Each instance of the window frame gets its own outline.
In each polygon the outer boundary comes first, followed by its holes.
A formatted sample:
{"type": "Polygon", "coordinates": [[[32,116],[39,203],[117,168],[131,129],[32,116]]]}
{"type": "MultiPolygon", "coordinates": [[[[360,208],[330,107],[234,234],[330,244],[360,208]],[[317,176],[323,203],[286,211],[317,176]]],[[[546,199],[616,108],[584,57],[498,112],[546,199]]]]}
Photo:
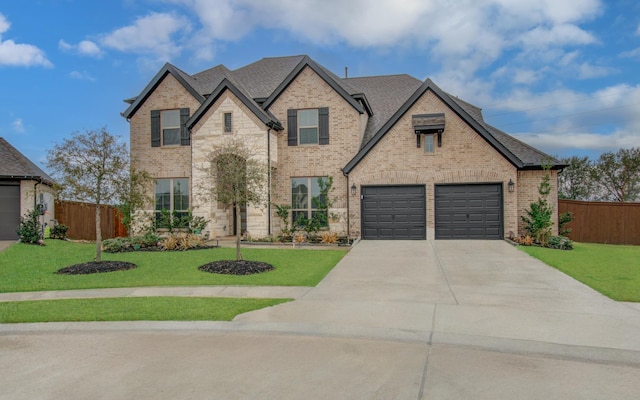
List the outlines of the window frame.
{"type": "Polygon", "coordinates": [[[308,109],[297,109],[297,136],[298,144],[303,146],[307,145],[311,145],[311,146],[320,144],[320,113],[318,108],[310,108],[308,109]],[[301,133],[302,129],[312,129],[315,128],[315,142],[303,143],[302,141],[302,137],[301,133]],[[315,110],[315,125],[302,125],[301,120],[301,115],[315,110]]]}
{"type": "Polygon", "coordinates": [[[424,137],[424,150],[426,154],[434,154],[435,152],[435,135],[433,134],[425,134],[424,137]]]}
{"type": "MultiPolygon", "coordinates": [[[[314,199],[318,199],[318,201],[326,203],[327,199],[322,199],[320,191],[320,186],[317,179],[321,178],[325,180],[329,178],[326,176],[310,176],[306,177],[293,177],[290,179],[291,187],[291,220],[293,226],[299,226],[296,223],[298,219],[302,216],[309,220],[316,216],[320,212],[318,207],[314,203],[314,199]],[[298,185],[304,184],[307,189],[305,193],[297,192],[299,193],[294,192],[294,181],[302,182],[298,185]],[[301,204],[296,200],[296,196],[304,196],[305,207],[296,207],[301,204]]],[[[328,228],[328,218],[324,218],[325,224],[320,227],[324,228],[328,228]]]]}
{"type": "Polygon", "coordinates": [[[226,133],[232,133],[233,122],[233,118],[232,117],[233,113],[231,112],[224,112],[223,115],[223,132],[226,133]],[[228,125],[227,122],[227,115],[228,117],[228,125]]]}
{"type": "Polygon", "coordinates": [[[160,110],[160,126],[161,146],[166,147],[181,146],[181,112],[179,108],[178,109],[174,109],[160,110]],[[165,116],[168,112],[172,112],[177,114],[177,126],[164,126],[165,116]],[[176,130],[175,135],[176,143],[166,144],[165,141],[165,130],[170,130],[168,129],[176,130]]]}
{"type": "MultiPolygon", "coordinates": [[[[168,210],[173,215],[179,218],[188,215],[190,204],[190,191],[189,178],[183,178],[159,178],[154,180],[154,211],[156,224],[160,221],[162,214],[162,210],[168,210]],[[177,196],[185,197],[183,193],[176,194],[176,183],[179,187],[179,182],[184,182],[186,191],[186,208],[176,209],[177,196]],[[169,208],[158,208],[158,196],[168,196],[168,200],[169,208]],[[169,184],[169,192],[158,192],[158,186],[161,182],[165,182],[169,184]]],[[[184,206],[184,198],[179,199],[180,205],[184,206]]],[[[167,203],[167,199],[163,199],[161,202],[163,206],[167,203]]],[[[167,228],[162,226],[157,226],[160,228],[167,228]]]]}

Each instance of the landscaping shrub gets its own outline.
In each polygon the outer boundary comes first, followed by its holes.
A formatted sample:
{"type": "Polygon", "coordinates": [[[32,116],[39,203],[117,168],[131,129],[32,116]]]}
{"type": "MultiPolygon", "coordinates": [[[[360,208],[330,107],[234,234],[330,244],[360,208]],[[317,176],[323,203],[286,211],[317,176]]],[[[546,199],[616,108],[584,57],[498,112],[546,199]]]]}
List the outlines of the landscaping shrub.
{"type": "Polygon", "coordinates": [[[573,242],[569,239],[563,236],[551,236],[548,241],[547,247],[555,249],[566,250],[572,250],[573,248],[573,242]]]}
{"type": "Polygon", "coordinates": [[[156,234],[148,233],[142,236],[126,237],[122,237],[103,240],[102,244],[102,248],[105,252],[114,253],[132,251],[136,250],[136,246],[138,249],[153,248],[157,247],[160,239],[156,234]]]}
{"type": "Polygon", "coordinates": [[[206,243],[202,237],[193,234],[181,233],[171,235],[164,239],[160,241],[159,245],[160,249],[165,250],[185,250],[201,248],[206,247],[206,243]]]}
{"type": "Polygon", "coordinates": [[[568,211],[563,213],[558,216],[558,223],[559,235],[562,236],[567,237],[571,233],[572,229],[566,227],[567,224],[574,220],[574,216],[572,212],[568,211]]]}
{"type": "Polygon", "coordinates": [[[56,226],[55,224],[51,230],[50,238],[55,239],[66,239],[67,237],[67,232],[69,228],[69,227],[63,224],[57,224],[56,226]]]}
{"type": "Polygon", "coordinates": [[[549,166],[543,166],[545,173],[539,186],[538,191],[540,195],[537,201],[530,203],[530,208],[525,211],[527,215],[522,215],[521,219],[525,224],[524,229],[528,234],[534,238],[537,243],[544,247],[547,243],[552,234],[552,225],[553,227],[552,217],[554,210],[552,205],[547,199],[551,190],[550,181],[549,166]]]}
{"type": "Polygon", "coordinates": [[[321,235],[320,243],[329,244],[334,244],[338,242],[338,234],[333,232],[323,232],[321,235]]]}
{"type": "Polygon", "coordinates": [[[42,233],[40,227],[39,220],[40,212],[35,209],[20,217],[20,223],[16,233],[20,236],[20,241],[24,243],[38,244],[42,239],[42,233]]]}

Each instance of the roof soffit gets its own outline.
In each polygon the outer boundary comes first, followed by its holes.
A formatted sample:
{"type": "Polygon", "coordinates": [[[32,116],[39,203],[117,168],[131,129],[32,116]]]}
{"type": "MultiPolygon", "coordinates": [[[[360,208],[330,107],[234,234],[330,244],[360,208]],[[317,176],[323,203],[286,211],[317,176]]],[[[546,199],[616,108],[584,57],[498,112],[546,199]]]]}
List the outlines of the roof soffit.
{"type": "Polygon", "coordinates": [[[170,74],[195,98],[199,103],[203,103],[205,99],[192,85],[188,83],[179,70],[167,62],[154,77],[151,81],[135,99],[133,102],[121,115],[127,119],[131,118],[140,107],[162,82],[166,76],[170,74]]]}
{"type": "Polygon", "coordinates": [[[268,109],[290,85],[304,69],[306,67],[310,68],[319,76],[334,90],[339,94],[357,111],[361,114],[366,111],[359,101],[355,99],[334,79],[315,62],[307,56],[304,57],[285,79],[268,98],[264,101],[263,105],[264,109],[268,109]]]}

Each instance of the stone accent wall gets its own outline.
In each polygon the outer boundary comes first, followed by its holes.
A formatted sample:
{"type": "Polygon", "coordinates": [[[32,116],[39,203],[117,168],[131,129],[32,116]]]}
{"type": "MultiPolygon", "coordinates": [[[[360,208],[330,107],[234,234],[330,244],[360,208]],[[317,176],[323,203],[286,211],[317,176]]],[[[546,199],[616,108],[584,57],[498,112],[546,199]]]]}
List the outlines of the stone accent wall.
{"type": "MultiPolygon", "coordinates": [[[[329,221],[330,230],[341,233],[346,231],[347,214],[347,180],[341,170],[353,157],[358,151],[366,119],[309,67],[306,67],[271,106],[269,110],[280,120],[285,129],[278,134],[277,144],[278,150],[278,167],[273,177],[273,203],[291,205],[291,177],[309,177],[332,176],[335,190],[333,191],[334,207],[328,211],[339,218],[329,221]],[[329,145],[308,145],[288,146],[287,137],[287,109],[307,109],[329,107],[329,145]]],[[[279,221],[274,213],[273,220],[275,229],[279,229],[279,221]]]]}
{"type": "MultiPolygon", "coordinates": [[[[227,139],[240,138],[247,145],[254,157],[265,166],[265,176],[267,172],[267,127],[238,99],[231,92],[227,91],[216,100],[198,123],[192,128],[193,168],[193,186],[195,194],[193,198],[194,215],[201,215],[210,221],[208,228],[211,237],[227,236],[233,234],[233,209],[217,202],[211,195],[207,195],[211,186],[215,184],[215,178],[205,171],[210,167],[211,153],[214,148],[224,144],[227,139]],[[224,133],[224,113],[232,113],[232,132],[224,133]]],[[[262,237],[268,235],[268,216],[266,202],[267,195],[266,178],[264,192],[265,204],[261,206],[247,205],[247,232],[253,237],[262,237]]],[[[276,139],[275,133],[270,133],[272,163],[277,162],[276,139]]]]}
{"type": "Polygon", "coordinates": [[[504,229],[505,235],[518,229],[517,213],[518,200],[517,193],[509,193],[507,184],[511,178],[515,182],[517,178],[517,169],[431,92],[427,91],[354,169],[350,174],[350,181],[356,184],[358,191],[350,203],[351,234],[360,234],[360,189],[361,185],[415,184],[426,185],[427,201],[427,237],[433,240],[435,232],[434,189],[435,184],[454,183],[502,183],[504,204],[504,229]],[[419,149],[416,145],[416,139],[411,120],[413,114],[444,113],[446,122],[445,130],[442,135],[442,147],[437,147],[437,136],[434,145],[435,153],[429,154],[425,153],[423,140],[419,149]]]}

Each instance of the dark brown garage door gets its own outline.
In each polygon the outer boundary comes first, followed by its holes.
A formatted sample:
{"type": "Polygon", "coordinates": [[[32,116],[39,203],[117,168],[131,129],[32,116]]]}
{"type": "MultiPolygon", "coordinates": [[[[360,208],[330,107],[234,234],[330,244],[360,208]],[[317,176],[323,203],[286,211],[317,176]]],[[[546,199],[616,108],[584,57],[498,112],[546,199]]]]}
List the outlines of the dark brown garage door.
{"type": "Polygon", "coordinates": [[[362,197],[361,201],[362,219],[362,233],[363,239],[401,239],[422,240],[426,239],[426,227],[425,186],[363,186],[361,191],[362,197]]]}
{"type": "Polygon", "coordinates": [[[20,188],[19,183],[9,182],[0,182],[0,240],[13,240],[18,238],[16,231],[19,225],[20,211],[20,188]]]}
{"type": "Polygon", "coordinates": [[[435,239],[503,239],[503,221],[502,184],[463,184],[461,185],[435,185],[435,239]]]}

